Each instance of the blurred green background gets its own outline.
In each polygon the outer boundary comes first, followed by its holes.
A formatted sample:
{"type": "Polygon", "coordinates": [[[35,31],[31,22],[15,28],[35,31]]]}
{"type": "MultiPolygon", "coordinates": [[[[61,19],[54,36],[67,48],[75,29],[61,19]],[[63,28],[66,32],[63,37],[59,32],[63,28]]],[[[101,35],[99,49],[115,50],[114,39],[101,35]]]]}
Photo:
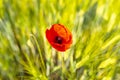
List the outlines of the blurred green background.
{"type": "Polygon", "coordinates": [[[120,23],[120,0],[0,0],[0,80],[120,80],[120,23]],[[64,25],[69,28],[72,33],[73,37],[73,43],[70,49],[65,52],[59,52],[53,49],[50,45],[46,39],[45,34],[46,29],[51,27],[51,24],[59,23],[64,25]]]}

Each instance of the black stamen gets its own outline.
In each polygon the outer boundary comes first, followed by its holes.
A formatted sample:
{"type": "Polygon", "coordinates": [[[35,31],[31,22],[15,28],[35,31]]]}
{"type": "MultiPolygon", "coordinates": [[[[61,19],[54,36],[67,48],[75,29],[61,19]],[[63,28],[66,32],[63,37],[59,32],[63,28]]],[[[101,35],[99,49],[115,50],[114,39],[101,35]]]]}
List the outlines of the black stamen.
{"type": "Polygon", "coordinates": [[[62,38],[58,36],[55,37],[55,42],[59,44],[63,43],[62,42],[62,38]]]}

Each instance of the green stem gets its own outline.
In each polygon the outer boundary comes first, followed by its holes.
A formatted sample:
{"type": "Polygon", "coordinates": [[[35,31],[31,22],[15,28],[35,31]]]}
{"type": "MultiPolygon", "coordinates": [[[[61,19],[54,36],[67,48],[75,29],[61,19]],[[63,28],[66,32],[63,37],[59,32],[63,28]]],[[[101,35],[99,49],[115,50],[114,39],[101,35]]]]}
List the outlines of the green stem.
{"type": "Polygon", "coordinates": [[[61,57],[62,57],[61,61],[62,73],[62,80],[64,80],[64,70],[65,66],[64,61],[64,52],[61,52],[61,57]]]}
{"type": "Polygon", "coordinates": [[[40,47],[36,38],[32,33],[31,36],[34,40],[38,49],[40,57],[41,65],[41,69],[44,75],[46,72],[45,66],[43,58],[40,48],[40,47]]]}

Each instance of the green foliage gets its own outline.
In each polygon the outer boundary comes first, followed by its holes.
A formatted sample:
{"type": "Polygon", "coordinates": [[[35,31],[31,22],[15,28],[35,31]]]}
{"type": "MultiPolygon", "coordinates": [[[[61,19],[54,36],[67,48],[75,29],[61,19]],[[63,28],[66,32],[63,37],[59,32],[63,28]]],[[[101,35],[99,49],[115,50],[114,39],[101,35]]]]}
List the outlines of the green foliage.
{"type": "Polygon", "coordinates": [[[120,9],[120,1],[110,0],[21,0],[0,0],[0,80],[119,80],[120,70],[120,9]],[[59,23],[64,25],[70,29],[72,33],[73,37],[73,43],[70,49],[65,52],[59,52],[52,48],[46,39],[45,34],[45,30],[55,23],[59,23]]]}

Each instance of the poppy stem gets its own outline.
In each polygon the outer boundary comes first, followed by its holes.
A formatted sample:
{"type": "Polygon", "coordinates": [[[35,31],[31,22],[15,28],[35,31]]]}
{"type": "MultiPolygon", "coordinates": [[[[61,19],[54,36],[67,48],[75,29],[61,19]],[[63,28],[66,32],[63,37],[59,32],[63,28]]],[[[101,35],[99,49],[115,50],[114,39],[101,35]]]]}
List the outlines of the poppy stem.
{"type": "Polygon", "coordinates": [[[56,51],[53,47],[52,50],[53,48],[52,53],[53,65],[53,66],[57,66],[58,64],[58,51],[56,51]]]}
{"type": "Polygon", "coordinates": [[[62,73],[62,78],[61,76],[62,80],[64,80],[64,73],[65,69],[64,58],[64,52],[61,52],[61,59],[62,57],[61,61],[61,65],[62,73]]]}

